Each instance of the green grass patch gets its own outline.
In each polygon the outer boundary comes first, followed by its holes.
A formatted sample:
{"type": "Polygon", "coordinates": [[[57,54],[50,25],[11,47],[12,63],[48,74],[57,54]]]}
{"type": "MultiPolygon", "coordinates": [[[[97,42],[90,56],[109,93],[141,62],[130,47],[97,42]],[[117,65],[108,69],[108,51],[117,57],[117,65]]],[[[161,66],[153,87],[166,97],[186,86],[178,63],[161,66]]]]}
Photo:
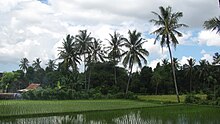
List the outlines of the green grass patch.
{"type": "MultiPolygon", "coordinates": [[[[177,103],[177,99],[176,95],[139,95],[138,98],[139,100],[148,101],[163,102],[168,103],[172,102],[170,103],[177,103]]],[[[182,95],[178,96],[180,97],[180,102],[183,103],[185,99],[186,95],[182,95]]],[[[202,99],[206,99],[206,96],[208,95],[201,95],[197,94],[199,95],[195,95],[201,98],[202,99]]]]}
{"type": "Polygon", "coordinates": [[[141,101],[127,100],[56,100],[52,101],[40,100],[4,100],[0,101],[0,117],[12,116],[37,115],[43,114],[60,113],[67,113],[76,112],[91,111],[108,110],[125,109],[136,108],[149,107],[162,106],[162,104],[145,102],[141,101]]]}

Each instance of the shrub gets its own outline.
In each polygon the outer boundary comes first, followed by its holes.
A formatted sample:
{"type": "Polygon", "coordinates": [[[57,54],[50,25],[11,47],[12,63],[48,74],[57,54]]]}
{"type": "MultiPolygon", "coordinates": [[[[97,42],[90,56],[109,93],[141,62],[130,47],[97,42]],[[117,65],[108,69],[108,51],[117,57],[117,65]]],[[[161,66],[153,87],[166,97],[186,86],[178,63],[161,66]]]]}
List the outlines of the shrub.
{"type": "Polygon", "coordinates": [[[200,103],[201,99],[201,98],[194,95],[192,94],[188,94],[190,95],[187,95],[185,99],[185,103],[197,103],[195,104],[200,103]]]}

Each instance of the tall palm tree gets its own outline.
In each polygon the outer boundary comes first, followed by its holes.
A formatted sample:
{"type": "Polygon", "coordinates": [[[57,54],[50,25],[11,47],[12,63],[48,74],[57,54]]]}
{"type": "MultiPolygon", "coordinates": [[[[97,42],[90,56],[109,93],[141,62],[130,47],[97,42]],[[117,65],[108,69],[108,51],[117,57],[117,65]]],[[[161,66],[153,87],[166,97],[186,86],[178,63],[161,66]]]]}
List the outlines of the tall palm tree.
{"type": "Polygon", "coordinates": [[[153,19],[149,21],[155,24],[153,25],[159,26],[159,28],[153,32],[151,33],[156,34],[155,42],[156,44],[156,41],[160,40],[160,43],[161,47],[165,47],[164,46],[168,47],[169,52],[171,61],[172,70],[173,74],[173,78],[176,92],[177,97],[177,101],[180,102],[178,90],[176,79],[175,69],[174,66],[172,54],[171,49],[170,43],[171,45],[171,42],[175,49],[178,42],[178,41],[175,35],[182,36],[182,35],[183,34],[176,30],[181,27],[187,27],[187,25],[178,23],[179,19],[183,16],[182,12],[174,12],[173,14],[171,7],[164,8],[165,7],[161,7],[163,6],[159,7],[160,11],[160,14],[159,14],[155,12],[151,12],[157,16],[158,20],[154,19],[153,19]]]}
{"type": "Polygon", "coordinates": [[[220,15],[217,19],[217,17],[212,18],[209,20],[205,21],[203,25],[206,30],[213,30],[211,31],[217,30],[216,34],[217,33],[220,33],[220,15]]]}
{"type": "Polygon", "coordinates": [[[116,85],[117,83],[117,73],[116,66],[120,60],[121,59],[122,51],[123,53],[122,47],[124,44],[125,38],[121,35],[115,31],[113,35],[111,34],[109,34],[111,38],[110,40],[107,39],[110,45],[110,46],[107,47],[108,57],[112,62],[113,60],[114,66],[114,79],[115,77],[114,81],[116,85]]]}
{"type": "Polygon", "coordinates": [[[32,65],[33,67],[36,71],[41,69],[40,62],[41,64],[40,58],[36,58],[36,60],[34,60],[32,65]]]}
{"type": "Polygon", "coordinates": [[[142,59],[145,65],[147,62],[146,58],[145,57],[149,55],[149,53],[146,49],[142,48],[144,42],[145,44],[146,40],[145,42],[141,37],[141,33],[136,31],[135,29],[132,33],[129,29],[128,35],[129,33],[129,37],[126,41],[125,39],[125,45],[128,49],[127,51],[122,54],[125,56],[123,60],[123,64],[126,68],[128,64],[129,71],[130,69],[129,74],[129,78],[127,84],[126,90],[126,94],[128,93],[129,85],[132,77],[132,73],[133,65],[137,63],[140,68],[142,67],[142,61],[141,61],[142,59]]]}
{"type": "Polygon", "coordinates": [[[20,70],[21,68],[25,74],[26,73],[28,68],[29,64],[28,65],[29,62],[27,58],[22,58],[20,61],[19,68],[20,66],[20,70]]]}
{"type": "Polygon", "coordinates": [[[75,47],[74,40],[73,42],[74,38],[75,37],[68,35],[67,35],[66,39],[63,39],[62,47],[59,47],[59,58],[57,59],[63,59],[62,66],[64,66],[67,71],[70,67],[71,67],[73,71],[77,70],[77,64],[80,64],[80,60],[81,60],[79,56],[78,52],[75,47]]]}
{"type": "Polygon", "coordinates": [[[191,58],[186,60],[188,61],[188,64],[187,74],[189,77],[190,82],[189,80],[190,83],[190,94],[192,90],[192,76],[193,68],[195,64],[196,60],[195,62],[195,59],[191,58]]]}
{"type": "Polygon", "coordinates": [[[84,67],[85,83],[85,89],[86,87],[87,82],[86,79],[87,81],[86,74],[86,57],[87,57],[90,50],[91,43],[93,38],[89,35],[91,35],[91,33],[87,33],[87,30],[80,30],[78,35],[76,35],[76,43],[77,49],[81,55],[85,56],[83,57],[84,61],[84,67]]]}
{"type": "Polygon", "coordinates": [[[89,91],[90,85],[91,74],[92,68],[92,64],[94,64],[98,62],[99,61],[105,62],[104,61],[104,50],[103,52],[102,47],[101,45],[102,41],[98,39],[94,38],[93,37],[93,42],[91,43],[89,57],[88,55],[88,59],[87,61],[90,66],[89,71],[88,87],[87,88],[89,91]]]}

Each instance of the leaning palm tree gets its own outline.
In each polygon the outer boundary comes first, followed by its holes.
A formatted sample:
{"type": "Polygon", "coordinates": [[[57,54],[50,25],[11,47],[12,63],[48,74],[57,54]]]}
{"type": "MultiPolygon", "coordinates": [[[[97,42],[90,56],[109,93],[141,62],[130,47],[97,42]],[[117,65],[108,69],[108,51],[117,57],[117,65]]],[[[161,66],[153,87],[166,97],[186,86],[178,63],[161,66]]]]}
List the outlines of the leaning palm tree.
{"type": "Polygon", "coordinates": [[[59,47],[59,58],[57,59],[61,59],[63,60],[62,65],[67,71],[70,68],[72,68],[73,71],[77,70],[77,64],[80,64],[80,60],[81,60],[77,51],[75,47],[74,41],[73,43],[74,38],[73,36],[67,35],[66,39],[63,39],[63,44],[62,42],[63,46],[61,47],[59,47]]]}
{"type": "Polygon", "coordinates": [[[108,53],[108,57],[112,62],[113,60],[114,68],[114,81],[116,85],[117,83],[117,76],[116,71],[117,73],[116,66],[120,60],[121,59],[122,51],[123,53],[122,47],[124,44],[125,38],[122,38],[124,37],[115,31],[113,35],[111,34],[109,34],[111,38],[110,40],[107,39],[110,45],[111,46],[105,47],[107,48],[107,52],[110,52],[108,53]]]}
{"type": "Polygon", "coordinates": [[[192,90],[192,76],[193,68],[195,64],[195,59],[191,58],[186,60],[188,61],[188,64],[187,74],[189,77],[190,82],[189,80],[190,86],[190,94],[192,90]]]}
{"type": "Polygon", "coordinates": [[[40,62],[41,64],[40,58],[36,58],[36,60],[34,60],[32,65],[33,67],[36,71],[41,69],[40,62]]]}
{"type": "Polygon", "coordinates": [[[149,55],[149,52],[145,49],[142,48],[144,42],[145,44],[146,40],[145,42],[141,37],[141,33],[136,31],[135,29],[132,33],[129,29],[128,35],[129,33],[129,39],[125,40],[125,47],[129,48],[128,49],[127,51],[122,54],[125,56],[123,60],[123,64],[126,68],[128,64],[129,71],[130,69],[129,74],[129,76],[126,89],[126,94],[128,93],[129,85],[132,77],[132,73],[133,65],[137,63],[140,68],[142,67],[142,63],[141,59],[146,65],[147,61],[145,57],[149,55]]]}
{"type": "Polygon", "coordinates": [[[27,58],[23,58],[20,60],[20,64],[19,65],[20,69],[22,69],[24,73],[26,73],[29,65],[28,64],[29,62],[27,58]]]}
{"type": "Polygon", "coordinates": [[[211,20],[205,21],[203,25],[206,30],[213,30],[211,31],[216,30],[217,32],[215,33],[220,33],[220,15],[218,18],[216,17],[209,19],[211,20]]]}
{"type": "Polygon", "coordinates": [[[178,23],[179,19],[183,16],[182,12],[174,12],[173,14],[171,7],[163,8],[165,7],[159,7],[160,11],[160,14],[159,14],[155,12],[151,12],[156,15],[158,19],[153,19],[149,21],[155,24],[153,25],[159,26],[159,28],[153,32],[151,33],[156,34],[155,42],[156,44],[156,41],[160,40],[160,43],[161,47],[165,47],[164,46],[168,47],[169,52],[171,61],[172,70],[173,74],[173,78],[176,92],[177,97],[177,101],[180,102],[178,90],[177,86],[175,70],[173,60],[171,49],[170,43],[171,45],[171,42],[175,49],[178,42],[178,41],[175,35],[182,36],[182,35],[183,34],[176,30],[181,27],[187,27],[187,25],[178,23]]]}
{"type": "Polygon", "coordinates": [[[88,55],[88,59],[87,61],[90,67],[89,68],[89,74],[88,85],[87,90],[89,90],[90,86],[91,73],[93,66],[92,68],[92,64],[94,64],[98,62],[99,61],[104,62],[104,50],[103,52],[102,47],[101,45],[102,41],[98,39],[94,38],[93,37],[93,42],[91,44],[90,49],[90,53],[88,55]]]}
{"type": "Polygon", "coordinates": [[[91,43],[93,38],[91,36],[90,37],[91,33],[87,33],[87,30],[80,30],[78,35],[76,35],[76,47],[78,51],[82,56],[83,54],[84,63],[84,67],[85,83],[85,89],[86,87],[87,82],[86,79],[87,81],[86,74],[86,56],[87,58],[90,50],[91,43]]]}

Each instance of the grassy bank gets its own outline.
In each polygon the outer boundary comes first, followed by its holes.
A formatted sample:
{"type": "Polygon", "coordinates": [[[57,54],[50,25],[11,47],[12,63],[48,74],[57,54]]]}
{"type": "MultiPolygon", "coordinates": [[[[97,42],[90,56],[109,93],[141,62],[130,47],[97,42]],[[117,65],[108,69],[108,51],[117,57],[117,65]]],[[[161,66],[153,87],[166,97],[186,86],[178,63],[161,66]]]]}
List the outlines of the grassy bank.
{"type": "MultiPolygon", "coordinates": [[[[170,102],[175,103],[177,102],[177,98],[176,95],[142,95],[138,96],[138,100],[139,99],[143,101],[149,101],[164,102],[170,102]]],[[[180,102],[183,103],[185,99],[186,95],[180,95],[180,102]]],[[[201,95],[199,94],[195,96],[202,98],[200,99],[206,99],[206,96],[208,95],[201,95]]]]}
{"type": "Polygon", "coordinates": [[[138,101],[130,100],[68,100],[52,101],[38,100],[34,101],[24,100],[17,100],[19,101],[13,100],[9,100],[5,101],[0,101],[0,117],[11,116],[31,115],[36,114],[62,113],[77,112],[89,111],[104,110],[125,109],[132,108],[151,107],[158,106],[162,106],[162,104],[138,101]]]}

